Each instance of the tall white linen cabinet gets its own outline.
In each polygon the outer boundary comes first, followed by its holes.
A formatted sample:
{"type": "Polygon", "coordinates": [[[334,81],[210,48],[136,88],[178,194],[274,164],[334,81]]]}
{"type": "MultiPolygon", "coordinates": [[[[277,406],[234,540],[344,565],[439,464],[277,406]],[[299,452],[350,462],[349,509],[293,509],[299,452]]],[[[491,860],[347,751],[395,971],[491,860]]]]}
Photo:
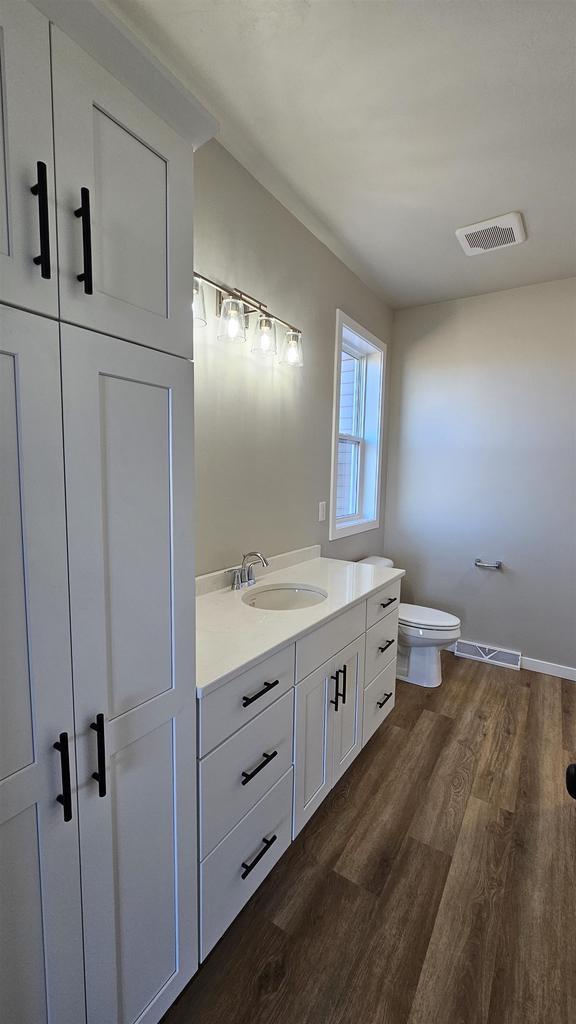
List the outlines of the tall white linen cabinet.
{"type": "Polygon", "coordinates": [[[91,0],[0,0],[0,1022],[9,1024],[156,1024],[198,967],[193,513],[192,151],[215,132],[212,120],[182,87],[91,0]]]}

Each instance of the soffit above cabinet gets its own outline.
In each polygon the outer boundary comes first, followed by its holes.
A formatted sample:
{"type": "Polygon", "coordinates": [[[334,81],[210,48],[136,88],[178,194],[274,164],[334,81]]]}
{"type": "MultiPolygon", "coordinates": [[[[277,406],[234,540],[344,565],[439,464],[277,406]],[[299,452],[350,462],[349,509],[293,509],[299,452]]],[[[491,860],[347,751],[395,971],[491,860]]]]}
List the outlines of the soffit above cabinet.
{"type": "Polygon", "coordinates": [[[76,2],[69,0],[32,0],[34,6],[59,27],[106,69],[132,91],[197,149],[217,133],[219,124],[175,76],[141,43],[129,31],[99,0],[83,0],[76,2]]]}

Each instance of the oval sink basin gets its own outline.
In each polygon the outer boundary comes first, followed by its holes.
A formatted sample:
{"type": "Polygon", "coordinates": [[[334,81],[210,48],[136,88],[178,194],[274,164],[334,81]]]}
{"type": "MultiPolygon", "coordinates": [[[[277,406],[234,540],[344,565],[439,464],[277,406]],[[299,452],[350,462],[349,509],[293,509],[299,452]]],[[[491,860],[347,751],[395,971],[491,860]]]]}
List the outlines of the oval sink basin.
{"type": "Polygon", "coordinates": [[[242,597],[242,601],[250,607],[263,610],[297,610],[313,606],[322,602],[327,598],[327,593],[323,590],[308,585],[288,584],[271,584],[266,586],[261,586],[248,592],[242,597]]]}

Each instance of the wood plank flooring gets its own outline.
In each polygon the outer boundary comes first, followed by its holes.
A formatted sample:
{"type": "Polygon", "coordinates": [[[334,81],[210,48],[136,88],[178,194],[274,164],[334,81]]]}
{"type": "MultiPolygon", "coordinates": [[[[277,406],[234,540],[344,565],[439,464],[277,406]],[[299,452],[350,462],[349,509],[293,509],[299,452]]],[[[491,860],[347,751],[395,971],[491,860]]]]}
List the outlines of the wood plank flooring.
{"type": "Polygon", "coordinates": [[[576,806],[563,787],[566,763],[576,758],[576,684],[525,671],[513,672],[443,654],[444,684],[436,691],[398,683],[397,706],[252,899],[164,1019],[163,1024],[576,1024],[576,806]]]}

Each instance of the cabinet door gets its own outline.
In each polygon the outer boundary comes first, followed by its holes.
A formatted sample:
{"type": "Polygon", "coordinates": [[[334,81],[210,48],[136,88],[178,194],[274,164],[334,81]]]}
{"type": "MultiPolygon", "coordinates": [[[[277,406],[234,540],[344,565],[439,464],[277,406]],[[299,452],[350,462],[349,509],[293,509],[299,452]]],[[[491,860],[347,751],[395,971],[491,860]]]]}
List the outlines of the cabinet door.
{"type": "Polygon", "coordinates": [[[341,696],[338,703],[338,707],[333,716],[333,784],[340,778],[360,751],[362,744],[362,721],[364,686],[364,659],[365,637],[363,636],[344,649],[336,659],[337,668],[340,672],[339,687],[341,696]]]}
{"type": "Polygon", "coordinates": [[[192,354],[192,303],[193,287],[192,238],[192,151],[180,136],[56,27],[52,27],[54,115],[62,320],[189,358],[192,354]]]}
{"type": "Polygon", "coordinates": [[[0,1021],[12,1024],[77,1024],[85,1020],[73,713],[68,609],[58,327],[47,319],[0,306],[0,912],[0,1021]],[[60,754],[53,746],[64,732],[68,744],[71,804],[64,821],[64,808],[56,799],[63,794],[60,754]]]}
{"type": "Polygon", "coordinates": [[[333,706],[329,701],[334,698],[335,681],[331,678],[332,663],[328,662],[297,684],[295,692],[295,759],[294,796],[294,837],[298,834],[328,793],[332,785],[332,750],[333,706]]]}
{"type": "Polygon", "coordinates": [[[55,317],[58,313],[50,64],[49,23],[33,6],[16,0],[0,0],[0,301],[55,317]],[[30,191],[38,185],[37,195],[30,191]],[[34,262],[42,254],[43,262],[34,262]]]}
{"type": "Polygon", "coordinates": [[[88,1024],[156,1024],[197,967],[196,746],[194,659],[193,468],[193,367],[187,361],[69,326],[61,326],[66,481],[73,663],[80,797],[80,823],[88,1024]]]}

